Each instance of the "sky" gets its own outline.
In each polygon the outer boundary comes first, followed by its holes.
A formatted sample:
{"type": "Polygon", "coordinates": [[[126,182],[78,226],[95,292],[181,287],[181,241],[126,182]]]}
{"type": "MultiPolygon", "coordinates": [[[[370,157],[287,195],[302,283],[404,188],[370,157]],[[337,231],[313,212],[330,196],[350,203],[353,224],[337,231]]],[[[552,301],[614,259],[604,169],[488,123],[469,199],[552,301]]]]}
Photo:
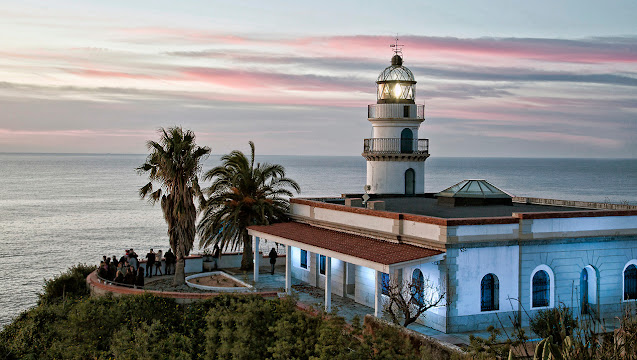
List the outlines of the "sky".
{"type": "Polygon", "coordinates": [[[214,155],[237,149],[248,150],[248,140],[254,141],[259,154],[326,155],[360,155],[364,139],[372,134],[366,107],[376,102],[375,81],[382,70],[389,65],[395,36],[403,46],[404,65],[413,71],[417,81],[416,103],[426,105],[426,120],[421,126],[418,137],[430,139],[430,156],[637,158],[637,2],[633,0],[443,1],[188,1],[4,0],[0,7],[0,152],[93,153],[146,153],[145,141],[156,138],[159,127],[182,126],[196,132],[198,144],[210,146],[214,155]]]}

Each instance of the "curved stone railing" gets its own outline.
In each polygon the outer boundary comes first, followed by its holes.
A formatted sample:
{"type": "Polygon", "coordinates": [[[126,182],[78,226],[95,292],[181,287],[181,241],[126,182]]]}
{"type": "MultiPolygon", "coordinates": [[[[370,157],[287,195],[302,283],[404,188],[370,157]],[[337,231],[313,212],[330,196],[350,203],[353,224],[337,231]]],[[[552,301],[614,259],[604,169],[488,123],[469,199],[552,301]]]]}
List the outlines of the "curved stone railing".
{"type": "MultiPolygon", "coordinates": [[[[155,296],[170,298],[174,299],[178,304],[185,304],[203,300],[220,295],[227,295],[227,293],[218,293],[214,292],[208,293],[193,293],[175,292],[159,291],[140,289],[117,285],[111,282],[100,280],[96,270],[87,276],[86,282],[92,296],[105,296],[109,294],[117,297],[121,296],[151,294],[155,296]]],[[[278,297],[278,291],[262,291],[260,292],[238,293],[234,295],[247,295],[252,294],[259,295],[263,297],[278,297]]]]}

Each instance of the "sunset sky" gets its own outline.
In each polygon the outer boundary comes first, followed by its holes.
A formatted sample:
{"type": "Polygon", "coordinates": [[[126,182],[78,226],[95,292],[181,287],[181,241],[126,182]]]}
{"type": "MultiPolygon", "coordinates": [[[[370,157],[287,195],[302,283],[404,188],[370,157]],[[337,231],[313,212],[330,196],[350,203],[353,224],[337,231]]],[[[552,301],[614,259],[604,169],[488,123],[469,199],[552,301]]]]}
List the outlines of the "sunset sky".
{"type": "Polygon", "coordinates": [[[159,1],[113,1],[12,0],[0,2],[0,152],[146,153],[145,140],[156,138],[158,127],[181,125],[196,132],[199,144],[211,146],[214,155],[247,147],[248,140],[254,141],[260,154],[360,155],[364,138],[371,136],[366,106],[375,102],[375,80],[393,55],[389,46],[397,33],[403,46],[404,65],[411,69],[417,80],[417,104],[426,103],[426,118],[419,135],[430,140],[431,156],[592,157],[637,158],[637,1],[364,1],[159,1]]]}

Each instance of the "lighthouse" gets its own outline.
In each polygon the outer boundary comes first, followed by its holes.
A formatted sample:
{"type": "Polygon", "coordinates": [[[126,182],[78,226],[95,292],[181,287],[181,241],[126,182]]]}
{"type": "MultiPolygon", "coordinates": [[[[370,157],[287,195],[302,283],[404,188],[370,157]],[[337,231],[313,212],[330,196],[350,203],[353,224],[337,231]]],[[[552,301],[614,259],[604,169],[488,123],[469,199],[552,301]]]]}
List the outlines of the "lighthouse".
{"type": "Polygon", "coordinates": [[[391,60],[391,65],[385,68],[380,74],[376,82],[377,86],[377,102],[368,106],[368,119],[372,125],[372,137],[364,140],[364,147],[362,155],[367,160],[367,173],[366,192],[370,194],[401,194],[408,195],[423,194],[425,190],[424,180],[425,160],[429,157],[428,146],[428,139],[419,139],[419,128],[424,119],[424,105],[419,105],[415,103],[416,82],[412,72],[404,66],[402,52],[398,44],[391,45],[394,49],[394,54],[391,60]]]}

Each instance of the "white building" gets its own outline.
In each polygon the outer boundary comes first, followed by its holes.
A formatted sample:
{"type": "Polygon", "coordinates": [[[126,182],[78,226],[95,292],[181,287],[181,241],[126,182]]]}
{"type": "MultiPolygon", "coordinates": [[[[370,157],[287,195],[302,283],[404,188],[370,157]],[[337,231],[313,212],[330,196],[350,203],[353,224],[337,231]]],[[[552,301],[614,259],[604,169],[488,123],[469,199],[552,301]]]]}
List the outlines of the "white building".
{"type": "MultiPolygon", "coordinates": [[[[290,214],[292,221],[268,226],[251,226],[249,232],[257,246],[260,238],[286,245],[286,289],[290,289],[292,278],[326,289],[326,308],[330,308],[332,294],[346,297],[375,309],[375,316],[382,315],[383,281],[389,278],[419,281],[426,277],[447,294],[449,305],[429,310],[419,321],[444,333],[482,330],[508,315],[529,314],[564,303],[576,312],[607,319],[620,315],[624,306],[637,300],[637,206],[512,197],[483,180],[463,181],[437,194],[424,194],[424,163],[428,155],[427,140],[418,138],[420,124],[424,121],[424,106],[415,105],[415,80],[397,52],[390,65],[378,78],[378,102],[368,108],[374,138],[365,139],[363,156],[367,159],[367,194],[351,194],[336,198],[292,199],[290,214]]],[[[524,325],[528,316],[521,316],[524,325]]]]}

